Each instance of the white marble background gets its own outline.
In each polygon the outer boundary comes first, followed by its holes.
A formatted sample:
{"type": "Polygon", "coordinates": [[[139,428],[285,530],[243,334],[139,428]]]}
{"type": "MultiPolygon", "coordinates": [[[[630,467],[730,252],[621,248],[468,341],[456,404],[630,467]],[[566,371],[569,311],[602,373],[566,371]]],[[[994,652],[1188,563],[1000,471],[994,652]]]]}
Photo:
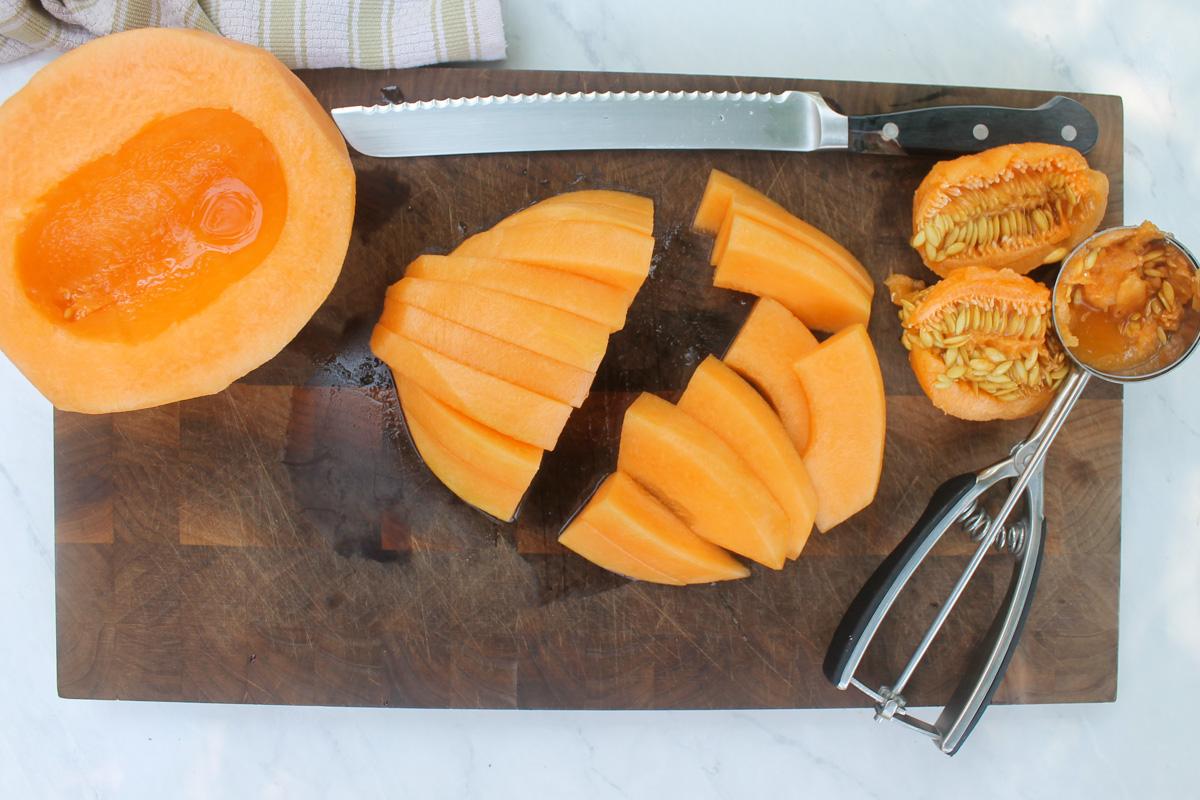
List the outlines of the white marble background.
{"type": "MultiPolygon", "coordinates": [[[[877,727],[864,710],[691,713],[537,713],[238,707],[59,700],[55,691],[51,408],[0,356],[0,784],[0,798],[534,797],[547,793],[576,797],[1192,797],[1200,736],[1188,707],[1200,664],[1200,439],[1192,397],[1200,383],[1200,358],[1153,383],[1126,392],[1119,697],[1114,704],[992,708],[957,757],[947,759],[925,740],[894,725],[877,727]]],[[[506,0],[510,68],[712,73],[991,86],[1120,94],[1125,104],[1125,220],[1148,218],[1199,248],[1200,156],[1193,142],[1200,125],[1200,8],[1188,0],[1098,0],[935,3],[929,0],[819,4],[779,0],[608,0],[602,3],[506,0]]],[[[34,58],[0,68],[0,97],[8,97],[45,59],[34,58]]]]}

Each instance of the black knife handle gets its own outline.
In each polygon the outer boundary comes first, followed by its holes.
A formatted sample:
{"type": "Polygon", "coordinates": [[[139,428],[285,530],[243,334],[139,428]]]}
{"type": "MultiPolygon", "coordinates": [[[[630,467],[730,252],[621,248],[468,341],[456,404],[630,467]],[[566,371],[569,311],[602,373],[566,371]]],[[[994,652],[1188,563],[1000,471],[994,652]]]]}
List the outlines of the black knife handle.
{"type": "Polygon", "coordinates": [[[1086,155],[1098,141],[1099,127],[1093,115],[1082,104],[1063,96],[1057,96],[1032,110],[991,106],[949,106],[924,108],[874,115],[849,117],[849,149],[856,152],[902,155],[951,155],[977,152],[1000,145],[1035,141],[1068,146],[1086,155]]]}
{"type": "Polygon", "coordinates": [[[832,637],[823,665],[824,674],[831,683],[843,689],[858,664],[852,662],[857,645],[866,636],[872,635],[886,609],[882,607],[889,593],[910,575],[913,564],[922,560],[938,536],[944,533],[946,518],[977,484],[977,473],[967,473],[949,479],[935,491],[922,515],[902,541],[886,558],[864,584],[850,605],[832,637]]]}

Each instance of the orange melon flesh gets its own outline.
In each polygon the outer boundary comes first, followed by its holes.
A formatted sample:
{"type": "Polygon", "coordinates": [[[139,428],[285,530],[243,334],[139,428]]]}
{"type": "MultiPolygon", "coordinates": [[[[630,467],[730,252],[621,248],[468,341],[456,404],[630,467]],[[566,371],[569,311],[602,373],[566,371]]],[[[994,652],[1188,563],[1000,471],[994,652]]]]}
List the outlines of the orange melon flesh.
{"type": "Polygon", "coordinates": [[[539,201],[538,205],[544,206],[557,205],[589,205],[617,207],[646,220],[645,232],[650,233],[653,227],[654,203],[651,198],[625,191],[611,190],[579,190],[561,193],[539,201]]]}
{"type": "Polygon", "coordinates": [[[525,208],[503,219],[492,228],[497,228],[534,221],[545,222],[557,222],[571,220],[600,222],[623,227],[647,235],[653,233],[653,201],[649,198],[622,192],[603,190],[586,190],[556,195],[525,208]]]}
{"type": "MultiPolygon", "coordinates": [[[[567,546],[584,535],[577,530],[581,525],[589,527],[632,556],[680,584],[704,583],[746,577],[750,571],[726,551],[697,536],[685,523],[626,474],[619,471],[608,476],[560,536],[559,541],[567,546]]],[[[611,565],[589,558],[599,565],[617,572],[624,572],[611,565]]]]}
{"type": "Polygon", "coordinates": [[[562,309],[601,324],[610,332],[624,328],[628,309],[634,297],[634,293],[592,279],[555,269],[499,259],[436,255],[421,255],[407,266],[405,277],[465,283],[514,295],[562,309]]]}
{"type": "Polygon", "coordinates": [[[802,453],[808,444],[810,424],[808,402],[799,380],[792,366],[801,355],[817,346],[818,342],[811,332],[789,311],[772,298],[759,298],[724,357],[724,363],[755,385],[767,398],[779,416],[796,450],[802,453]]]}
{"type": "Polygon", "coordinates": [[[206,307],[228,286],[250,273],[276,245],[287,213],[287,191],[278,152],[255,126],[227,109],[193,109],[148,124],[116,151],[84,166],[50,190],[17,239],[16,262],[27,295],[49,319],[83,337],[136,344],[158,336],[172,324],[206,307]]]}
{"type": "Polygon", "coordinates": [[[149,27],[104,37],[73,50],[46,66],[0,109],[0,240],[8,243],[0,257],[0,348],[42,393],[61,409],[92,413],[131,410],[217,392],[278,353],[306,323],[331,290],[344,260],[354,209],[354,173],[341,134],[309,90],[273,56],[260,49],[198,31],[149,27]]]}
{"type": "Polygon", "coordinates": [[[478,257],[501,258],[549,267],[584,276],[633,292],[639,288],[649,273],[654,244],[654,236],[599,222],[576,220],[557,222],[532,222],[491,229],[472,236],[453,251],[453,255],[478,257]]]}
{"type": "Polygon", "coordinates": [[[520,441],[548,450],[553,450],[572,409],[570,405],[546,397],[462,364],[396,334],[382,326],[375,326],[370,343],[372,351],[398,375],[417,384],[446,405],[486,426],[520,441]]]}
{"type": "Polygon", "coordinates": [[[594,374],[428,313],[418,308],[386,299],[379,323],[391,331],[454,360],[507,381],[577,408],[587,397],[594,374]]]}
{"type": "Polygon", "coordinates": [[[683,582],[669,575],[657,566],[632,553],[612,538],[584,521],[577,521],[560,535],[559,542],[596,565],[633,579],[662,584],[680,586],[683,582]]]}
{"type": "Polygon", "coordinates": [[[853,325],[834,335],[796,361],[794,367],[809,400],[812,433],[802,456],[818,496],[817,528],[825,532],[869,505],[875,496],[882,467],[886,426],[886,398],[877,356],[864,326],[853,325]]]}
{"type": "Polygon", "coordinates": [[[734,215],[731,222],[728,245],[717,264],[714,276],[714,285],[776,299],[811,329],[833,332],[856,323],[866,324],[870,317],[871,299],[845,271],[802,243],[750,217],[734,215]]]}
{"type": "Polygon", "coordinates": [[[727,245],[731,205],[736,204],[739,213],[771,226],[803,243],[846,271],[857,284],[872,297],[874,292],[874,281],[859,261],[837,241],[815,227],[797,217],[753,187],[719,170],[712,170],[692,225],[693,230],[715,238],[711,258],[713,265],[718,262],[727,245]]]}
{"type": "Polygon", "coordinates": [[[768,489],[787,514],[790,521],[787,554],[789,560],[798,557],[811,533],[817,508],[817,495],[805,466],[779,418],[766,401],[752,386],[719,360],[710,354],[693,374],[678,402],[678,407],[711,429],[736,452],[768,489]]]}
{"type": "Polygon", "coordinates": [[[608,342],[608,331],[604,326],[569,312],[520,297],[470,285],[406,277],[387,289],[386,299],[422,309],[437,316],[589,372],[595,372],[603,358],[608,342]]]}
{"type": "Polygon", "coordinates": [[[626,411],[619,448],[618,469],[630,475],[676,513],[701,538],[777,570],[785,563],[789,530],[788,517],[766,487],[733,450],[714,432],[673,404],[645,392],[626,411]]]}
{"type": "Polygon", "coordinates": [[[396,387],[409,432],[420,455],[435,476],[466,502],[501,520],[511,520],[539,467],[543,453],[541,449],[506,436],[488,428],[445,405],[410,381],[398,377],[396,387]]]}

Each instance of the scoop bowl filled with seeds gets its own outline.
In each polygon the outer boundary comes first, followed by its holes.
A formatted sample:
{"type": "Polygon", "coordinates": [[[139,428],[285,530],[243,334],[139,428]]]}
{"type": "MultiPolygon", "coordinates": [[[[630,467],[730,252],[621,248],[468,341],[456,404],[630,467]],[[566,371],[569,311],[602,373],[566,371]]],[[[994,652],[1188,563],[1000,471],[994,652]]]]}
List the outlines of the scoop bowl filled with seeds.
{"type": "Polygon", "coordinates": [[[1138,226],[1109,229],[1087,239],[1065,260],[1054,289],[1054,317],[1059,336],[1071,357],[1083,368],[1102,377],[1132,380],[1151,378],[1174,366],[1195,347],[1200,329],[1200,275],[1194,256],[1171,236],[1147,221],[1138,226]]]}

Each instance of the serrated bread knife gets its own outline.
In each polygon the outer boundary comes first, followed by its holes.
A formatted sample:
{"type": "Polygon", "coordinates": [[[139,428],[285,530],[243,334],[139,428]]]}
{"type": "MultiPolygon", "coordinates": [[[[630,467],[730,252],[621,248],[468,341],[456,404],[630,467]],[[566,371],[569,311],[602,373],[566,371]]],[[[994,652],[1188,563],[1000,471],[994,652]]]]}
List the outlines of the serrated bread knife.
{"type": "Polygon", "coordinates": [[[1090,112],[1078,102],[1059,95],[1038,107],[1025,109],[988,106],[939,106],[864,116],[847,116],[833,111],[819,93],[786,90],[780,93],[734,92],[602,92],[504,95],[338,108],[331,113],[350,145],[365,156],[402,157],[479,153],[586,150],[664,149],[809,151],[843,149],[859,152],[897,154],[957,154],[975,152],[1002,144],[1035,141],[1066,145],[1087,154],[1098,139],[1098,124],[1090,112]]]}

